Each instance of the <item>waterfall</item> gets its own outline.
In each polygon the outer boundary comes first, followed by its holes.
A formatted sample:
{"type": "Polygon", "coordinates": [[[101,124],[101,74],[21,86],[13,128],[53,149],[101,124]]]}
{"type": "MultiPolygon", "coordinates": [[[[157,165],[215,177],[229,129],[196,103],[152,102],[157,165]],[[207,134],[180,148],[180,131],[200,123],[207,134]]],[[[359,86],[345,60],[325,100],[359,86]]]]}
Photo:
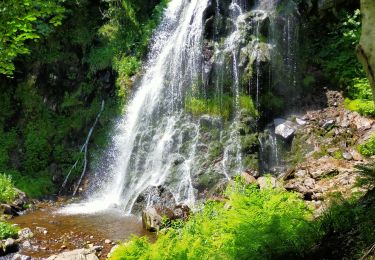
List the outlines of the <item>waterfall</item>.
{"type": "MultiPolygon", "coordinates": [[[[185,139],[181,137],[186,131],[195,139],[197,139],[200,124],[195,122],[182,113],[184,98],[187,89],[200,79],[202,64],[202,46],[203,14],[208,4],[208,0],[172,0],[165,12],[163,20],[155,33],[147,64],[144,69],[145,73],[141,79],[137,90],[127,106],[126,113],[118,124],[112,142],[111,163],[106,172],[101,174],[107,176],[107,180],[103,181],[99,190],[93,192],[88,201],[78,204],[74,204],[63,209],[66,213],[90,213],[104,210],[114,205],[123,209],[129,215],[138,195],[148,187],[161,185],[170,179],[170,170],[174,162],[173,154],[178,154],[184,144],[185,139]]],[[[170,188],[178,201],[192,206],[195,200],[191,180],[191,171],[196,149],[197,140],[194,140],[186,150],[191,152],[184,154],[183,162],[178,169],[181,180],[176,184],[172,184],[170,188]]]]}
{"type": "MultiPolygon", "coordinates": [[[[176,204],[185,204],[191,207],[222,179],[229,179],[249,167],[249,161],[254,160],[255,148],[258,144],[258,138],[248,139],[255,140],[256,144],[250,144],[244,149],[242,140],[255,131],[257,123],[250,111],[240,103],[243,96],[256,98],[256,108],[260,108],[260,97],[263,91],[271,88],[271,79],[275,69],[270,65],[266,86],[264,79],[266,73],[262,70],[264,63],[271,63],[270,49],[275,45],[284,46],[278,42],[280,38],[288,41],[292,39],[290,22],[286,30],[286,34],[280,35],[275,33],[276,23],[271,22],[267,31],[279,37],[270,37],[266,43],[262,42],[264,22],[274,13],[276,7],[272,1],[261,1],[249,11],[248,2],[241,0],[233,0],[229,3],[219,0],[171,0],[160,24],[154,35],[147,62],[143,68],[143,75],[135,85],[135,90],[126,107],[126,111],[115,128],[111,142],[106,154],[97,170],[86,200],[65,207],[59,211],[68,214],[87,214],[107,210],[114,207],[119,208],[127,214],[134,212],[140,202],[143,207],[151,206],[162,199],[158,187],[167,190],[176,204]],[[197,98],[198,105],[202,105],[199,98],[206,100],[212,99],[220,104],[213,114],[195,115],[186,111],[188,98],[197,98]],[[215,17],[212,23],[212,36],[207,36],[207,27],[211,18],[215,17]],[[243,82],[243,77],[246,71],[251,74],[248,84],[243,82]],[[219,115],[216,110],[224,111],[226,109],[232,111],[227,116],[219,115]],[[254,81],[256,90],[252,93],[254,81]],[[251,31],[250,39],[246,35],[251,31]]],[[[286,62],[287,71],[294,69],[293,46],[289,45],[286,62]]],[[[260,138],[261,151],[266,150],[264,143],[276,144],[277,140],[272,138],[271,143],[260,138]]]]}

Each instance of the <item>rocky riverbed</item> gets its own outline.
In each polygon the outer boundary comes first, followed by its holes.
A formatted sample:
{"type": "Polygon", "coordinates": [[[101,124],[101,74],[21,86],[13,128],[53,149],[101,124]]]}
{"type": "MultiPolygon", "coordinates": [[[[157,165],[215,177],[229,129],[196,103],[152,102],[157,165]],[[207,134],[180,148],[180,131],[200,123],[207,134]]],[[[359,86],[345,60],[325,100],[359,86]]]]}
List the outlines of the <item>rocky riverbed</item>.
{"type": "Polygon", "coordinates": [[[126,216],[118,210],[114,209],[109,212],[105,212],[93,215],[66,215],[58,214],[57,209],[62,205],[59,203],[38,203],[35,210],[31,211],[26,214],[11,219],[10,222],[16,225],[20,228],[18,240],[13,240],[14,244],[13,250],[15,253],[0,257],[0,259],[43,259],[63,253],[68,254],[64,257],[71,257],[80,255],[87,255],[86,259],[96,259],[91,257],[97,256],[100,259],[105,259],[112,248],[122,241],[126,241],[131,235],[149,236],[151,240],[154,239],[153,234],[149,233],[143,229],[141,219],[137,217],[126,216]],[[73,250],[77,250],[69,254],[73,250]]]}

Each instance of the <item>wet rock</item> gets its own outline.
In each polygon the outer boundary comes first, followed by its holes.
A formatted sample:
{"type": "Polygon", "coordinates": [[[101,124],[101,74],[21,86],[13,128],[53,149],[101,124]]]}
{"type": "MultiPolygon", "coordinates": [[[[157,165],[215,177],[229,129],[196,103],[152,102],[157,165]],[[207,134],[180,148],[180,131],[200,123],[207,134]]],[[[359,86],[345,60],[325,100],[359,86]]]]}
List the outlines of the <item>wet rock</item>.
{"type": "Polygon", "coordinates": [[[36,227],[36,232],[38,232],[38,233],[46,235],[48,232],[46,228],[42,227],[36,227]]]}
{"type": "Polygon", "coordinates": [[[24,241],[21,245],[23,249],[32,249],[32,245],[29,240],[25,240],[27,241],[24,241]]]}
{"type": "Polygon", "coordinates": [[[286,121],[288,120],[278,118],[274,120],[275,130],[275,134],[280,136],[284,138],[284,139],[288,139],[293,136],[296,130],[294,124],[290,121],[286,121]]]}
{"type": "Polygon", "coordinates": [[[152,205],[150,206],[156,205],[172,209],[176,206],[176,201],[171,191],[163,186],[154,186],[148,188],[139,195],[133,207],[132,212],[134,214],[140,214],[145,207],[152,205]]]}
{"type": "Polygon", "coordinates": [[[328,120],[324,122],[322,126],[324,129],[328,130],[332,128],[335,124],[335,120],[328,120]]]}
{"type": "Polygon", "coordinates": [[[259,177],[257,180],[257,182],[261,190],[264,189],[272,189],[277,187],[277,183],[276,178],[272,177],[259,177]]]}
{"type": "Polygon", "coordinates": [[[204,127],[208,128],[212,126],[212,117],[208,115],[204,115],[200,117],[199,121],[201,126],[204,127]]]}
{"type": "Polygon", "coordinates": [[[46,259],[48,260],[99,260],[99,259],[96,255],[94,250],[90,249],[78,249],[76,250],[71,251],[67,252],[64,252],[58,255],[53,255],[46,259]]]}
{"type": "Polygon", "coordinates": [[[253,176],[246,172],[243,172],[241,175],[242,180],[248,185],[255,184],[257,184],[257,180],[253,176]]]}
{"type": "Polygon", "coordinates": [[[30,228],[23,228],[25,229],[20,229],[22,230],[18,231],[19,238],[22,239],[28,239],[33,237],[34,235],[30,228]]]}
{"type": "Polygon", "coordinates": [[[18,250],[18,246],[17,242],[13,239],[12,238],[8,238],[8,239],[1,241],[0,242],[0,256],[3,255],[5,255],[19,251],[18,250]]]}
{"type": "Polygon", "coordinates": [[[20,209],[24,209],[25,207],[29,202],[29,200],[26,194],[22,191],[18,189],[15,189],[17,193],[15,200],[12,203],[12,205],[19,208],[20,209]]]}
{"type": "Polygon", "coordinates": [[[159,230],[161,226],[162,222],[162,216],[159,215],[157,211],[154,207],[149,207],[151,208],[145,209],[142,213],[142,219],[143,227],[147,230],[153,232],[155,232],[159,230]]]}
{"type": "Polygon", "coordinates": [[[0,204],[0,215],[4,215],[2,214],[9,215],[13,215],[14,212],[13,211],[12,207],[10,205],[6,204],[0,204]]]}

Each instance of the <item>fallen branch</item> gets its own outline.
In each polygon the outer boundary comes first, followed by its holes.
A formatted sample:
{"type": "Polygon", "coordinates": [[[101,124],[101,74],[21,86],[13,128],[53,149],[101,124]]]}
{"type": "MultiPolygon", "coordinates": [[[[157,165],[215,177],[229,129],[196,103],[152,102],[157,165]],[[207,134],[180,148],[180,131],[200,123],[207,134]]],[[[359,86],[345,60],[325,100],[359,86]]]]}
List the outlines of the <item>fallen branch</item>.
{"type": "Polygon", "coordinates": [[[367,259],[365,258],[370,255],[372,252],[373,251],[375,250],[375,244],[370,247],[369,252],[368,250],[366,254],[365,252],[365,256],[364,254],[360,259],[361,260],[367,259]]]}
{"type": "MultiPolygon", "coordinates": [[[[88,159],[87,161],[88,148],[89,142],[92,134],[95,128],[104,109],[104,107],[105,103],[103,99],[101,106],[101,109],[98,114],[95,120],[93,125],[90,129],[85,142],[82,146],[80,150],[81,154],[84,150],[84,167],[79,180],[75,189],[73,193],[73,196],[75,196],[81,183],[86,171],[87,167],[88,159]]],[[[77,166],[79,161],[81,161],[79,157],[71,168],[63,183],[61,188],[59,192],[59,196],[65,187],[70,176],[73,171],[77,166]]]]}

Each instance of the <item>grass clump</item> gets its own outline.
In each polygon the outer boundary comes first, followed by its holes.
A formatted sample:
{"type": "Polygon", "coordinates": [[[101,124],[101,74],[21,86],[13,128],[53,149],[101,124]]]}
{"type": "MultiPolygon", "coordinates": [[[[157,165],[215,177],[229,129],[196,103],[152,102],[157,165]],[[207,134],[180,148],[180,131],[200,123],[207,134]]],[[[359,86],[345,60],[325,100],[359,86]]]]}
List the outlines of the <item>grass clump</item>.
{"type": "Polygon", "coordinates": [[[17,194],[16,192],[11,178],[8,176],[0,173],[0,202],[3,203],[8,203],[12,202],[15,198],[17,194]]]}
{"type": "Polygon", "coordinates": [[[112,255],[111,259],[268,259],[276,257],[288,257],[299,256],[303,249],[311,245],[315,238],[311,236],[312,226],[310,225],[311,213],[303,201],[297,194],[280,189],[272,189],[260,190],[254,186],[244,186],[241,182],[226,190],[226,194],[229,198],[226,204],[211,201],[207,203],[202,211],[193,215],[186,224],[181,227],[171,227],[160,234],[157,241],[152,244],[145,238],[134,237],[129,243],[123,245],[112,255]]]}
{"type": "Polygon", "coordinates": [[[10,224],[5,222],[0,222],[0,239],[15,238],[17,237],[18,229],[10,224]]]}

